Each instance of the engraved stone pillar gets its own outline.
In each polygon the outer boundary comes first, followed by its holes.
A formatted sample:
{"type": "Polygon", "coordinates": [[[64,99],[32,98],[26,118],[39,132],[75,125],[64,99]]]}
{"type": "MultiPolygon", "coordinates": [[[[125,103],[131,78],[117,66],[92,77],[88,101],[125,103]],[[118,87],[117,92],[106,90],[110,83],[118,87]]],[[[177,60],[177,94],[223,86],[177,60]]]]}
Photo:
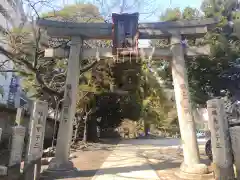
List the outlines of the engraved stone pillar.
{"type": "Polygon", "coordinates": [[[209,118],[209,122],[211,134],[212,151],[213,157],[213,161],[215,168],[215,177],[218,179],[222,179],[227,180],[234,179],[233,163],[231,146],[229,133],[228,128],[228,122],[226,119],[224,104],[224,100],[220,99],[215,99],[207,101],[207,107],[209,118]]]}
{"type": "Polygon", "coordinates": [[[236,168],[237,176],[237,180],[240,180],[240,154],[239,156],[240,148],[240,126],[235,126],[237,127],[231,127],[230,130],[230,135],[231,139],[232,147],[234,158],[234,163],[236,168]]]}
{"type": "Polygon", "coordinates": [[[204,174],[208,172],[207,166],[203,164],[200,164],[199,151],[197,142],[196,135],[195,123],[193,119],[192,109],[189,94],[188,79],[187,77],[184,57],[184,53],[183,48],[181,42],[181,34],[177,34],[172,36],[171,40],[172,48],[171,46],[172,56],[172,72],[174,88],[176,103],[178,115],[178,118],[183,146],[184,161],[181,166],[180,169],[182,172],[192,174],[204,174]]]}
{"type": "Polygon", "coordinates": [[[46,102],[40,101],[36,101],[35,100],[33,109],[30,120],[31,121],[30,130],[30,135],[26,158],[28,163],[33,160],[35,160],[39,158],[41,158],[42,154],[44,137],[45,133],[46,120],[48,113],[48,103],[46,102]]]}
{"type": "Polygon", "coordinates": [[[16,165],[20,165],[22,159],[22,155],[24,143],[25,132],[26,128],[21,126],[14,126],[16,127],[12,127],[12,140],[10,153],[10,157],[8,166],[10,167],[16,165]]]}
{"type": "Polygon", "coordinates": [[[60,118],[60,125],[58,133],[57,141],[56,152],[55,158],[51,161],[49,166],[48,171],[59,171],[63,172],[64,171],[68,171],[73,169],[73,165],[71,161],[69,161],[69,157],[70,143],[72,138],[73,122],[75,115],[76,109],[77,93],[79,80],[80,66],[80,58],[82,47],[82,41],[81,37],[72,37],[71,41],[71,45],[69,57],[68,66],[67,76],[64,95],[64,99],[63,106],[60,118]]]}
{"type": "Polygon", "coordinates": [[[28,144],[25,161],[24,168],[29,167],[28,168],[32,170],[28,170],[28,173],[25,174],[25,180],[33,180],[38,179],[35,177],[39,175],[35,174],[34,173],[34,169],[38,167],[36,167],[32,166],[28,167],[31,163],[32,162],[37,160],[41,160],[43,150],[43,146],[45,131],[46,121],[48,113],[48,104],[47,102],[39,101],[35,101],[33,107],[32,113],[30,119],[29,139],[28,144]]]}

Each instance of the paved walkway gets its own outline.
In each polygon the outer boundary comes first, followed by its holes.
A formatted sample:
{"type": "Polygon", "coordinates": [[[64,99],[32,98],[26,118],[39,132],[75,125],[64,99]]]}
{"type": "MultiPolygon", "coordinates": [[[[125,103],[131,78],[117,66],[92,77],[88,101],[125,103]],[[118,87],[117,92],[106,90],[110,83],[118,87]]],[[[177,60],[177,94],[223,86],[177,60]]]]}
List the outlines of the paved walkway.
{"type": "Polygon", "coordinates": [[[94,177],[93,180],[160,180],[160,179],[156,173],[151,167],[147,161],[144,157],[140,155],[139,151],[140,151],[145,147],[137,143],[140,141],[132,141],[126,140],[128,141],[122,141],[118,144],[116,148],[106,160],[102,165],[101,167],[94,177]]]}
{"type": "MultiPolygon", "coordinates": [[[[52,180],[56,179],[61,180],[161,180],[180,180],[174,174],[175,170],[179,168],[183,158],[180,146],[180,139],[158,139],[154,140],[150,139],[140,140],[135,140],[124,140],[114,147],[115,146],[109,145],[113,148],[108,149],[107,147],[104,151],[91,151],[88,154],[87,161],[84,161],[84,158],[79,156],[79,157],[73,160],[75,167],[79,169],[79,171],[56,178],[46,178],[43,180],[52,180]],[[94,166],[91,162],[95,162],[97,157],[98,159],[100,154],[93,154],[96,153],[101,153],[102,156],[104,152],[108,154],[103,157],[101,161],[94,166]],[[100,164],[103,162],[102,166],[100,164]]],[[[204,143],[205,142],[199,142],[199,144],[204,143]]],[[[200,147],[204,147],[204,145],[200,145],[200,147]]]]}

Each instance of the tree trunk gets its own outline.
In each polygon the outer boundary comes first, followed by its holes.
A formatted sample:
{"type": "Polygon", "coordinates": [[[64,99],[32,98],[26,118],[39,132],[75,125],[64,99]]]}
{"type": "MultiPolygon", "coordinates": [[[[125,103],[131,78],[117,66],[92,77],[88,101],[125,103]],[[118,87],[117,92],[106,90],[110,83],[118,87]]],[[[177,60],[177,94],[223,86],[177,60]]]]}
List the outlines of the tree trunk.
{"type": "Polygon", "coordinates": [[[83,138],[83,142],[87,142],[87,137],[88,129],[87,120],[87,116],[84,120],[84,131],[83,138]]]}
{"type": "Polygon", "coordinates": [[[97,123],[96,119],[91,116],[92,117],[88,117],[90,118],[87,122],[87,141],[92,142],[97,142],[99,140],[97,134],[97,123]]]}
{"type": "Polygon", "coordinates": [[[149,124],[145,122],[145,119],[144,121],[144,126],[145,136],[148,136],[149,128],[149,124]]]}

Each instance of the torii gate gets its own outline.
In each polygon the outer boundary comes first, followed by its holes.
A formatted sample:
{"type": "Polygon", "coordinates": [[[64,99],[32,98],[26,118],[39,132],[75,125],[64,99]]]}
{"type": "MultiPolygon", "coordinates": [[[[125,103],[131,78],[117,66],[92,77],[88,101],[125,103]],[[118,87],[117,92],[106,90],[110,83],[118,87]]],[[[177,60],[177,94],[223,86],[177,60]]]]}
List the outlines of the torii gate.
{"type": "Polygon", "coordinates": [[[41,19],[39,19],[37,24],[46,30],[49,36],[63,38],[71,38],[70,50],[60,49],[46,49],[45,53],[45,57],[68,57],[69,59],[66,83],[64,97],[64,107],[62,111],[57,143],[55,159],[49,164],[49,171],[68,171],[73,168],[72,163],[68,160],[69,154],[70,143],[72,136],[72,124],[76,109],[77,92],[80,63],[81,59],[93,56],[97,56],[97,58],[116,58],[126,52],[129,56],[132,52],[135,56],[139,55],[143,58],[148,58],[159,59],[164,56],[168,57],[172,57],[172,72],[179,124],[183,143],[184,161],[181,166],[181,171],[185,173],[196,174],[200,175],[208,173],[207,166],[200,163],[199,152],[195,131],[195,124],[193,119],[191,103],[189,97],[188,82],[184,59],[184,53],[189,56],[205,55],[209,55],[209,48],[205,47],[198,48],[196,47],[188,47],[183,50],[182,41],[182,36],[189,37],[200,37],[204,35],[210,27],[214,26],[219,21],[212,19],[170,22],[148,23],[142,23],[138,24],[138,13],[132,14],[113,14],[113,19],[114,25],[107,23],[77,23],[63,22],[41,19]],[[137,46],[137,39],[159,39],[162,38],[171,38],[171,49],[154,48],[156,49],[149,48],[139,49],[137,46]],[[83,49],[83,39],[113,39],[114,48],[83,49]],[[130,43],[126,47],[126,39],[130,43]]]}

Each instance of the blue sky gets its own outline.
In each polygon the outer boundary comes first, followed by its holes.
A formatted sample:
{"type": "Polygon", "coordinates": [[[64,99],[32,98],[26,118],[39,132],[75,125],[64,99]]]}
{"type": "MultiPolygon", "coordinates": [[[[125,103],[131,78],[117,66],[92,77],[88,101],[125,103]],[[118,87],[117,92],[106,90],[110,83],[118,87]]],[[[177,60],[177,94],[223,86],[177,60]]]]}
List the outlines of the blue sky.
{"type": "MultiPolygon", "coordinates": [[[[170,8],[179,7],[182,9],[183,9],[188,6],[196,8],[199,8],[202,2],[202,0],[149,0],[154,4],[154,9],[156,5],[158,8],[158,12],[151,16],[147,15],[140,15],[140,21],[154,21],[158,20],[159,15],[167,8],[170,8]],[[145,17],[146,16],[148,17],[145,17]]],[[[63,3],[68,4],[73,4],[73,3],[78,1],[89,2],[96,2],[96,0],[55,0],[54,2],[54,6],[58,6],[59,7],[63,6],[63,3]]],[[[127,4],[128,3],[135,0],[127,0],[127,4]]],[[[113,0],[105,0],[108,1],[108,2],[113,0]]],[[[152,5],[148,7],[152,7],[153,9],[152,5]]],[[[48,10],[46,9],[44,8],[44,10],[48,10]]],[[[114,9],[111,11],[115,11],[114,9]]],[[[118,1],[121,2],[120,0],[118,1]]],[[[147,0],[146,1],[147,3],[147,0]]]]}
{"type": "MultiPolygon", "coordinates": [[[[151,22],[158,21],[159,17],[159,16],[164,10],[168,8],[172,8],[179,7],[181,10],[188,6],[195,8],[200,8],[201,4],[203,0],[148,0],[151,1],[154,5],[155,6],[150,6],[148,7],[155,8],[156,5],[158,9],[158,11],[157,12],[150,16],[149,15],[149,14],[145,15],[141,15],[140,13],[140,22],[151,22]]],[[[66,4],[73,4],[77,1],[90,2],[96,2],[96,0],[54,0],[56,1],[52,4],[56,7],[60,8],[63,6],[63,2],[66,4]]],[[[149,46],[149,40],[140,40],[139,43],[139,47],[144,47],[149,46]]],[[[132,3],[130,2],[135,0],[127,0],[127,3],[132,3]]],[[[48,11],[48,9],[44,8],[43,11],[48,11]]],[[[110,2],[113,0],[106,0],[106,2],[110,2]]],[[[112,9],[112,11],[116,11],[116,9],[112,9]]],[[[134,11],[134,9],[131,9],[131,11],[134,11]]],[[[121,2],[120,0],[117,1],[121,2]]]]}

